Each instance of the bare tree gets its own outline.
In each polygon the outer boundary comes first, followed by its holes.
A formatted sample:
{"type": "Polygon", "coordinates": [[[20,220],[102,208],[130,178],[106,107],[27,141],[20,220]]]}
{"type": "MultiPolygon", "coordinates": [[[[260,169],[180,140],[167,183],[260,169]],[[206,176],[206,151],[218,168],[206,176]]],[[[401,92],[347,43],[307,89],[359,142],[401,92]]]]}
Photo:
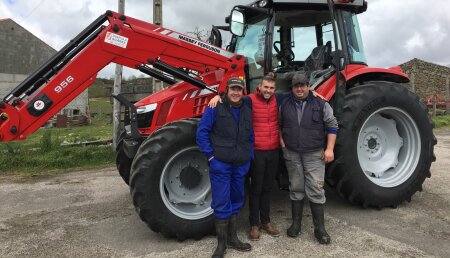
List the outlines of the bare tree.
{"type": "Polygon", "coordinates": [[[193,36],[193,37],[203,41],[207,41],[209,39],[210,35],[210,30],[200,29],[199,27],[195,27],[193,32],[188,32],[186,33],[193,36]]]}

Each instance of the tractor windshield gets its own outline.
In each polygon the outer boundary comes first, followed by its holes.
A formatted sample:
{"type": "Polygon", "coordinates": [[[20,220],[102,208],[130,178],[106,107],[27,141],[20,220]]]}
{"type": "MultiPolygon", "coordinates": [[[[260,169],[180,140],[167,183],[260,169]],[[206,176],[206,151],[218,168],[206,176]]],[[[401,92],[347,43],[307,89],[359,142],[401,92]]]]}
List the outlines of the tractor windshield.
{"type": "Polygon", "coordinates": [[[356,14],[344,11],[343,14],[343,18],[344,24],[347,43],[347,47],[351,63],[362,63],[366,64],[367,63],[363,46],[358,22],[356,14]]]}

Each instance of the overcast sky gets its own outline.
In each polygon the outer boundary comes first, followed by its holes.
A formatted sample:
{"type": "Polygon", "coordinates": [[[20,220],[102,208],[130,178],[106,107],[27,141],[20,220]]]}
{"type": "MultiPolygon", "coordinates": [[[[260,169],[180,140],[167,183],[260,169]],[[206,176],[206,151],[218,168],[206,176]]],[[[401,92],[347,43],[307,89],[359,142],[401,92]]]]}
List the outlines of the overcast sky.
{"type": "MultiPolygon", "coordinates": [[[[450,65],[450,1],[446,0],[368,0],[369,4],[368,11],[358,17],[360,24],[368,62],[370,66],[388,67],[400,64],[415,58],[444,65],[450,65]]],[[[0,18],[11,18],[25,28],[54,48],[58,50],[74,37],[96,18],[107,10],[118,11],[118,0],[0,0],[0,18]]],[[[219,25],[224,25],[224,18],[235,4],[247,4],[251,0],[163,0],[163,26],[182,33],[191,32],[197,27],[208,30],[212,24],[219,25]]],[[[125,14],[135,18],[152,22],[152,0],[125,0],[125,14]]],[[[111,66],[101,72],[99,76],[110,77],[115,69],[111,66]]],[[[127,71],[125,76],[130,75],[131,71],[127,71]]]]}

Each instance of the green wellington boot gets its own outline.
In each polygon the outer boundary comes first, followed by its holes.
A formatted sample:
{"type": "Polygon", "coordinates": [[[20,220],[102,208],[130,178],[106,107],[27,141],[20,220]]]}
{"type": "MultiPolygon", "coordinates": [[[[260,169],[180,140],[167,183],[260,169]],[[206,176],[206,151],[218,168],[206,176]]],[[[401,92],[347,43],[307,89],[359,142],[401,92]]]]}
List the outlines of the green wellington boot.
{"type": "Polygon", "coordinates": [[[240,241],[237,235],[237,226],[236,219],[237,215],[232,215],[229,221],[228,234],[227,242],[229,247],[242,252],[247,252],[251,250],[252,246],[248,243],[244,243],[240,241]]]}

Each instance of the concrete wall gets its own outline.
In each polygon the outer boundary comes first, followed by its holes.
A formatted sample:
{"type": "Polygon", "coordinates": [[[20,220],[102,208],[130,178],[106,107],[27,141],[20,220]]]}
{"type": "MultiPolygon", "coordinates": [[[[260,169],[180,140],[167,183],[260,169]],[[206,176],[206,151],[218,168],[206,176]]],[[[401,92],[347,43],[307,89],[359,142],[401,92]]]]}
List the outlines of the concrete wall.
{"type": "Polygon", "coordinates": [[[10,19],[0,20],[0,73],[15,74],[29,74],[38,68],[42,64],[48,60],[56,51],[31,33],[10,19]]]}
{"type": "Polygon", "coordinates": [[[12,74],[0,73],[0,98],[2,99],[14,89],[21,82],[26,79],[27,75],[21,74],[12,74]]]}
{"type": "MultiPolygon", "coordinates": [[[[8,94],[30,74],[36,70],[56,53],[57,51],[12,20],[10,19],[0,20],[0,98],[2,99],[8,94]]],[[[88,115],[88,93],[87,90],[66,106],[60,113],[66,114],[70,116],[79,109],[80,114],[84,115],[88,115]]]]}

